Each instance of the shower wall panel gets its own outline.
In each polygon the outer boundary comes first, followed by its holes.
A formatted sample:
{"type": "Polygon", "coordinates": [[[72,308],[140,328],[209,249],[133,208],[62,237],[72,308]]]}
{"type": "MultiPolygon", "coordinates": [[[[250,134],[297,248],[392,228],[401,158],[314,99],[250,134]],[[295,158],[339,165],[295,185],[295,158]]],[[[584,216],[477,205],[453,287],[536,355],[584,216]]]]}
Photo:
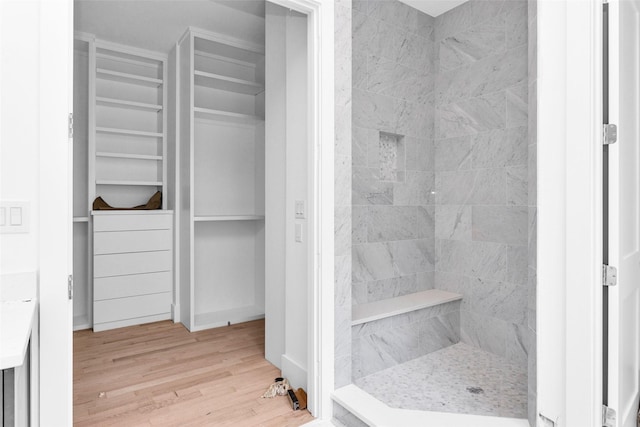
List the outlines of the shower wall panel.
{"type": "MultiPolygon", "coordinates": [[[[433,98],[435,77],[433,31],[433,18],[395,0],[353,2],[353,43],[352,216],[352,297],[355,305],[434,288],[435,254],[435,187],[433,134],[434,128],[433,98]]],[[[419,353],[427,331],[415,317],[405,315],[394,323],[401,326],[376,330],[375,325],[361,326],[353,332],[353,377],[358,378],[374,369],[380,369],[408,360],[413,353],[419,353]],[[384,339],[382,335],[393,336],[393,340],[384,339]]],[[[440,323],[447,336],[446,342],[457,342],[459,334],[457,316],[449,315],[432,321],[440,323]]]]}
{"type": "Polygon", "coordinates": [[[461,340],[526,366],[529,343],[528,312],[528,246],[529,242],[528,157],[527,1],[492,1],[472,0],[434,19],[434,42],[437,73],[434,87],[435,127],[434,132],[436,266],[435,287],[458,292],[463,295],[461,310],[461,340]]]}

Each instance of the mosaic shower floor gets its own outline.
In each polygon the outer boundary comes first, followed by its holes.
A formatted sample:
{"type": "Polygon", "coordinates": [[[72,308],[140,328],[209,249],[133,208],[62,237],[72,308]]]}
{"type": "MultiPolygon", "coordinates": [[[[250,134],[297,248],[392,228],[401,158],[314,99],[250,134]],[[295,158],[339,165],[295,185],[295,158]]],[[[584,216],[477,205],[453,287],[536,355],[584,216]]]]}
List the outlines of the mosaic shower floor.
{"type": "Polygon", "coordinates": [[[395,408],[520,418],[527,418],[527,374],[526,370],[500,357],[463,343],[458,343],[427,355],[356,380],[355,384],[379,400],[395,408]]]}

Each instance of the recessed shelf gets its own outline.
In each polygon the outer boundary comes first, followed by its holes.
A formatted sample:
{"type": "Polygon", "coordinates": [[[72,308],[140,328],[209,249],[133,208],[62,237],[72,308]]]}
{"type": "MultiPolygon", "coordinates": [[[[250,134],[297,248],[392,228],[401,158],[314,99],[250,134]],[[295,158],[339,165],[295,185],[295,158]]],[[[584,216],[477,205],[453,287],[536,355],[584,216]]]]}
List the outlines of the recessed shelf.
{"type": "Polygon", "coordinates": [[[200,119],[222,121],[227,122],[253,124],[264,120],[256,116],[219,110],[207,109],[208,108],[194,107],[194,117],[200,119]]]}
{"type": "Polygon", "coordinates": [[[162,111],[162,105],[143,103],[103,97],[96,97],[96,101],[97,105],[117,107],[120,108],[128,108],[140,110],[151,111],[162,111]]]}
{"type": "Polygon", "coordinates": [[[245,94],[254,95],[264,91],[264,85],[254,82],[220,75],[196,70],[195,73],[195,84],[201,86],[227,91],[245,94]]]}
{"type": "Polygon", "coordinates": [[[195,331],[223,326],[255,320],[264,318],[265,314],[264,309],[254,306],[247,306],[238,308],[199,314],[195,314],[195,324],[191,331],[195,331]]]}
{"type": "Polygon", "coordinates": [[[126,159],[147,160],[151,160],[158,161],[163,159],[163,156],[155,155],[128,154],[124,153],[116,153],[100,152],[96,152],[96,157],[117,158],[126,159]]]}
{"type": "Polygon", "coordinates": [[[194,50],[195,55],[213,55],[247,63],[254,65],[265,59],[265,51],[264,46],[246,42],[234,42],[230,40],[217,40],[213,37],[196,35],[194,42],[194,50]]]}
{"type": "Polygon", "coordinates": [[[462,299],[462,295],[437,289],[428,290],[369,303],[354,305],[352,308],[352,326],[377,320],[405,313],[462,299]]]}
{"type": "Polygon", "coordinates": [[[84,223],[89,221],[89,218],[87,217],[73,217],[73,222],[76,223],[84,223]]]}
{"type": "Polygon", "coordinates": [[[163,133],[132,130],[115,128],[101,127],[96,127],[96,132],[101,133],[117,134],[121,135],[134,136],[146,137],[161,138],[163,137],[163,133]]]}
{"type": "Polygon", "coordinates": [[[194,216],[194,222],[204,222],[227,221],[249,221],[264,220],[266,216],[262,215],[217,215],[213,216],[194,216]]]}
{"type": "Polygon", "coordinates": [[[96,185],[102,185],[125,186],[162,186],[162,182],[156,181],[128,181],[106,180],[96,180],[96,185]]]}
{"type": "Polygon", "coordinates": [[[160,87],[164,82],[160,79],[148,77],[127,73],[110,70],[102,68],[97,68],[96,73],[97,77],[102,79],[114,81],[127,83],[131,83],[148,86],[155,87],[160,87]]]}

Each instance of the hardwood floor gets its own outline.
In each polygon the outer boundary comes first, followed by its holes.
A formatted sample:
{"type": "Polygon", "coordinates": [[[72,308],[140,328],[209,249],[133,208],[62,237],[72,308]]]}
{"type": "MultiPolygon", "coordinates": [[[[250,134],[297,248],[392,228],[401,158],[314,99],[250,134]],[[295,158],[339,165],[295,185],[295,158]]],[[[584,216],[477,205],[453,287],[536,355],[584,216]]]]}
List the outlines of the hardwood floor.
{"type": "Polygon", "coordinates": [[[292,411],[287,397],[261,398],[262,394],[281,372],[264,359],[264,321],[260,320],[226,327],[191,333],[181,325],[166,321],[95,333],[90,330],[74,332],[74,426],[264,426],[299,426],[314,419],[308,411],[292,411]]]}

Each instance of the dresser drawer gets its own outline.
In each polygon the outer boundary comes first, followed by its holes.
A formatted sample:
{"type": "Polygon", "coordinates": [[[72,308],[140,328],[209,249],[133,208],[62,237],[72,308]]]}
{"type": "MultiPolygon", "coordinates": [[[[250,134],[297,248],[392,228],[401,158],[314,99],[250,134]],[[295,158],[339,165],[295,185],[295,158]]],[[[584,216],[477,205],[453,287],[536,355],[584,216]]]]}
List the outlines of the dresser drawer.
{"type": "Polygon", "coordinates": [[[128,231],[96,232],[94,235],[94,255],[135,252],[166,250],[172,250],[172,233],[170,229],[164,230],[150,230],[128,231]]]}
{"type": "Polygon", "coordinates": [[[94,281],[94,300],[101,300],[119,298],[159,293],[172,291],[172,275],[170,271],[161,272],[97,278],[94,281]]]}
{"type": "Polygon", "coordinates": [[[172,251],[156,251],[154,252],[147,252],[99,255],[94,255],[94,278],[129,275],[136,274],[168,271],[172,270],[172,251]]]}
{"type": "Polygon", "coordinates": [[[170,313],[171,309],[171,292],[156,294],[113,299],[98,301],[94,301],[94,323],[98,324],[161,314],[170,313]]]}
{"type": "Polygon", "coordinates": [[[173,217],[172,213],[155,214],[94,214],[93,218],[94,232],[111,231],[128,231],[141,230],[168,229],[172,228],[173,217]]]}

